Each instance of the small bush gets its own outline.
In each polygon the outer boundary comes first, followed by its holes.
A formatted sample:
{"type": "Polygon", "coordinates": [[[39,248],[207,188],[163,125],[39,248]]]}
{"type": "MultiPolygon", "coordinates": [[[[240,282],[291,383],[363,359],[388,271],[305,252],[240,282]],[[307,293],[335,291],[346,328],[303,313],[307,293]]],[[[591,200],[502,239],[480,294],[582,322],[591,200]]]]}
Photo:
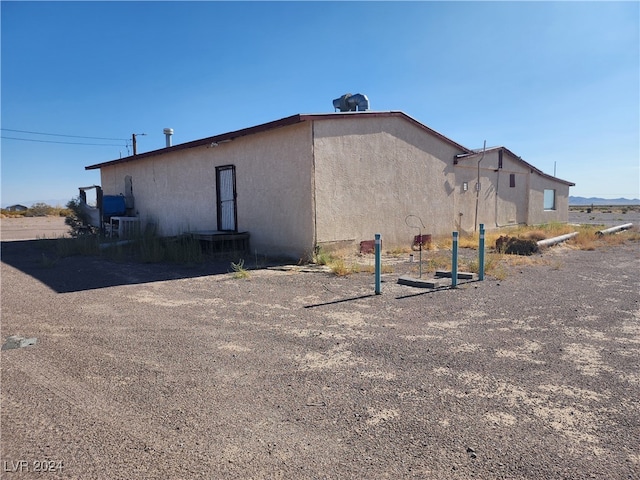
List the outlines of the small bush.
{"type": "Polygon", "coordinates": [[[78,237],[88,235],[96,235],[99,233],[99,229],[89,225],[89,220],[81,209],[80,207],[81,203],[81,199],[77,197],[67,203],[65,212],[68,212],[65,219],[65,224],[70,227],[70,235],[73,237],[78,237]]]}
{"type": "Polygon", "coordinates": [[[327,265],[331,263],[334,259],[332,255],[326,252],[320,251],[314,256],[313,262],[319,265],[327,265]]]}
{"type": "Polygon", "coordinates": [[[329,265],[331,270],[335,275],[340,276],[344,276],[352,273],[351,267],[348,267],[342,259],[336,259],[329,265]]]}
{"type": "Polygon", "coordinates": [[[54,208],[44,203],[35,203],[25,212],[25,216],[30,217],[43,217],[51,214],[53,209],[54,208]]]}
{"type": "Polygon", "coordinates": [[[237,279],[245,279],[250,277],[249,271],[244,267],[244,259],[240,259],[237,263],[231,262],[231,266],[234,273],[233,277],[237,279]]]}
{"type": "Polygon", "coordinates": [[[496,250],[500,253],[523,255],[531,255],[539,250],[538,246],[536,241],[532,240],[505,236],[501,236],[496,241],[495,246],[496,250]]]}

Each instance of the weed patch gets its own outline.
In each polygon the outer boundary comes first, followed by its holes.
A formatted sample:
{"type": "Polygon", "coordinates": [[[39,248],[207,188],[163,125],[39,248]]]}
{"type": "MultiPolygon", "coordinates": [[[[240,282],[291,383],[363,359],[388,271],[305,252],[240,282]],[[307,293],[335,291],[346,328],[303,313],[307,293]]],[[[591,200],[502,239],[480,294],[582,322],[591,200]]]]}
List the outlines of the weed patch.
{"type": "Polygon", "coordinates": [[[245,268],[244,263],[244,259],[240,259],[237,263],[231,262],[231,267],[234,273],[232,278],[239,279],[246,279],[250,277],[249,271],[245,268]]]}

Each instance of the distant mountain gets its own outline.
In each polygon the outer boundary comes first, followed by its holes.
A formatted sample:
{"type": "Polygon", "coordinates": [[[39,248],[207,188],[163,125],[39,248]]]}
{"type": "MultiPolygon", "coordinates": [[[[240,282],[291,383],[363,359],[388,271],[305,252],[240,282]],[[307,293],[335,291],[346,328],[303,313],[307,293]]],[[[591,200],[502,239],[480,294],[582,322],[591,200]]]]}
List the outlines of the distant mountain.
{"type": "Polygon", "coordinates": [[[569,196],[569,206],[592,205],[640,205],[640,199],[629,199],[623,198],[611,199],[607,199],[592,197],[587,198],[583,197],[579,197],[569,196]]]}

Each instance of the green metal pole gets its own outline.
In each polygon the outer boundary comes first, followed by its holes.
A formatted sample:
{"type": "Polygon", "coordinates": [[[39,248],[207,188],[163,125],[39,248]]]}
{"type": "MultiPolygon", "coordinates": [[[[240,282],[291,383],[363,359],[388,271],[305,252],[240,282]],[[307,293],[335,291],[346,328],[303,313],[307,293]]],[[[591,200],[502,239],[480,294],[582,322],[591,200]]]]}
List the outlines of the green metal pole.
{"type": "Polygon", "coordinates": [[[422,231],[420,228],[419,233],[419,278],[422,278],[422,231]]]}
{"type": "Polygon", "coordinates": [[[457,287],[458,253],[458,232],[454,230],[453,234],[452,253],[452,273],[451,271],[452,278],[452,284],[451,282],[452,287],[457,287]]]}
{"type": "Polygon", "coordinates": [[[375,294],[377,295],[381,294],[381,234],[377,233],[375,236],[375,294]]]}
{"type": "Polygon", "coordinates": [[[485,262],[485,233],[484,224],[480,224],[479,248],[479,280],[482,281],[484,280],[485,262]]]}

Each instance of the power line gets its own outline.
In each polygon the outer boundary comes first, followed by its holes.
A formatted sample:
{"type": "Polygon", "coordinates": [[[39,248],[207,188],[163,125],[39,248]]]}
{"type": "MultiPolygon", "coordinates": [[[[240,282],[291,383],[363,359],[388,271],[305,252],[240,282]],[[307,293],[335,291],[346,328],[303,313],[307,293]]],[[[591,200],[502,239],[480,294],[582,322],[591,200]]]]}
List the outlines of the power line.
{"type": "MultiPolygon", "coordinates": [[[[17,140],[34,142],[45,143],[67,144],[70,145],[82,145],[105,146],[127,146],[129,145],[117,144],[108,144],[100,143],[102,144],[94,143],[74,142],[70,142],[47,140],[29,139],[13,137],[5,136],[1,136],[0,138],[5,139],[17,140]]],[[[82,138],[92,138],[90,137],[79,137],[82,138]]],[[[119,140],[118,138],[114,140],[119,140]]]]}
{"type": "Polygon", "coordinates": [[[73,135],[60,134],[39,132],[19,130],[4,128],[0,128],[0,130],[11,132],[32,134],[41,135],[54,136],[75,138],[79,138],[101,140],[117,140],[128,141],[128,139],[119,138],[99,137],[73,135]]]}

